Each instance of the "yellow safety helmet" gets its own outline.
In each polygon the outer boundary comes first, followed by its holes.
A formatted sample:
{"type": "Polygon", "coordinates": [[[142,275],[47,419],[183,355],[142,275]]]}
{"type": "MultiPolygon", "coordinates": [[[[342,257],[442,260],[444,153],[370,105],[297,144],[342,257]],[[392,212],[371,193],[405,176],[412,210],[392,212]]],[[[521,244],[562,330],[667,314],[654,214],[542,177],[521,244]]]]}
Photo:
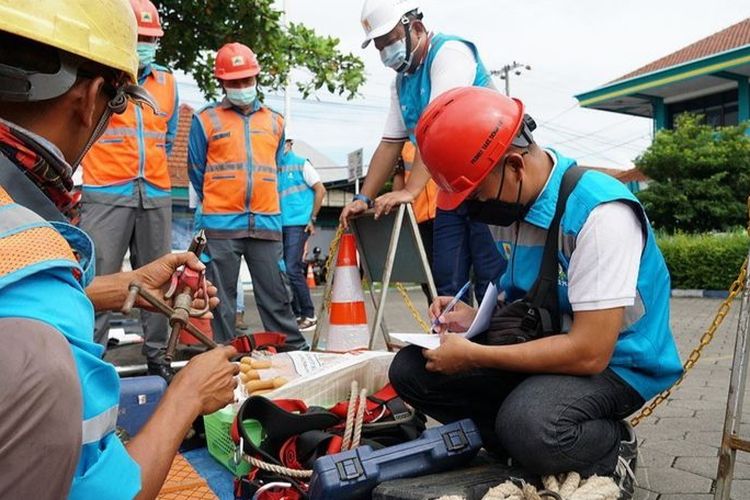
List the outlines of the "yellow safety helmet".
{"type": "Polygon", "coordinates": [[[132,9],[128,0],[0,0],[0,30],[41,43],[121,71],[128,75],[132,83],[137,82],[138,59],[136,50],[137,40],[137,23],[132,9]]]}

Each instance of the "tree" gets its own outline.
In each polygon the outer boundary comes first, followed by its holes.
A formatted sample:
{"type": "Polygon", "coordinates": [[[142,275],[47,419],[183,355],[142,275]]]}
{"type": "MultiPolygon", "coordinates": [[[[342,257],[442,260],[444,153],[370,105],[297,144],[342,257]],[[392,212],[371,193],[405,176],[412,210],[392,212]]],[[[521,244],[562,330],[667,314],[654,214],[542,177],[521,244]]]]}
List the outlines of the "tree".
{"type": "Polygon", "coordinates": [[[747,198],[750,194],[750,138],[746,133],[750,123],[716,128],[704,124],[701,115],[684,114],[677,117],[675,130],[662,130],[657,133],[651,146],[635,160],[635,165],[654,181],[646,189],[638,194],[654,226],[671,232],[682,231],[691,233],[724,230],[739,226],[745,226],[747,222],[747,198]]]}
{"type": "Polygon", "coordinates": [[[285,31],[281,24],[281,11],[273,9],[273,0],[163,0],[157,2],[165,33],[160,42],[158,60],[192,75],[206,98],[211,99],[217,95],[217,83],[213,75],[214,52],[227,42],[240,42],[250,47],[257,54],[262,70],[258,81],[265,90],[282,89],[291,68],[306,68],[311,74],[309,80],[296,83],[305,98],[324,86],[331,93],[346,94],[349,99],[353,98],[365,80],[363,62],[351,53],[343,55],[338,48],[339,39],[328,36],[320,36],[304,25],[291,23],[285,31]]]}

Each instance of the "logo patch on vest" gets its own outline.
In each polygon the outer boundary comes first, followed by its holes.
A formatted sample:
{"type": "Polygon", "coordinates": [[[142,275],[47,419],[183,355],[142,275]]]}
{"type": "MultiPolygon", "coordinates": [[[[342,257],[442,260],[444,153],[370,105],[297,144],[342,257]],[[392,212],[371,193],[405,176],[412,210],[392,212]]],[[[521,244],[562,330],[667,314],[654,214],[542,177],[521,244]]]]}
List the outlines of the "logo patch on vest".
{"type": "Polygon", "coordinates": [[[506,260],[510,260],[512,249],[512,245],[508,242],[503,242],[502,245],[502,249],[506,260]]]}
{"type": "Polygon", "coordinates": [[[567,288],[568,286],[568,279],[567,274],[563,268],[562,265],[558,264],[558,286],[567,288]]]}
{"type": "Polygon", "coordinates": [[[244,60],[243,56],[239,55],[237,55],[232,57],[232,66],[241,66],[244,64],[244,60]]]}

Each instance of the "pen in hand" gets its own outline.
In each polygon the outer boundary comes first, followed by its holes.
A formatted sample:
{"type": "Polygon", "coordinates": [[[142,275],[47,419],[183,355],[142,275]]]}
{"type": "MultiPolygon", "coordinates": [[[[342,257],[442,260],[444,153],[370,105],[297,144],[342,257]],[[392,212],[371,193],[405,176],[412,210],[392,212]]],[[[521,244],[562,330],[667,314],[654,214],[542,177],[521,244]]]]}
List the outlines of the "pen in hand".
{"type": "Polygon", "coordinates": [[[437,328],[440,324],[439,318],[443,315],[449,313],[457,304],[466,293],[470,287],[471,281],[467,281],[453,298],[441,312],[439,315],[437,315],[433,321],[431,328],[431,333],[437,333],[437,328]]]}

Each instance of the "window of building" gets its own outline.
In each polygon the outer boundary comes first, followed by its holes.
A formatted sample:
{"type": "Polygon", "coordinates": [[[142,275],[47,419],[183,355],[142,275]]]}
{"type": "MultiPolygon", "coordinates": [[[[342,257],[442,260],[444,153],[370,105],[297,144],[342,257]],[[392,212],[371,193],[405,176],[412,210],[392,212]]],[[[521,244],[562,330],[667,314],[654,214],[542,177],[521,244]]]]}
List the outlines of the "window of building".
{"type": "Polygon", "coordinates": [[[738,124],[738,93],[736,88],[726,91],[689,100],[678,102],[667,105],[667,128],[673,128],[676,116],[686,112],[695,113],[704,115],[706,123],[714,127],[736,125],[738,124]]]}

